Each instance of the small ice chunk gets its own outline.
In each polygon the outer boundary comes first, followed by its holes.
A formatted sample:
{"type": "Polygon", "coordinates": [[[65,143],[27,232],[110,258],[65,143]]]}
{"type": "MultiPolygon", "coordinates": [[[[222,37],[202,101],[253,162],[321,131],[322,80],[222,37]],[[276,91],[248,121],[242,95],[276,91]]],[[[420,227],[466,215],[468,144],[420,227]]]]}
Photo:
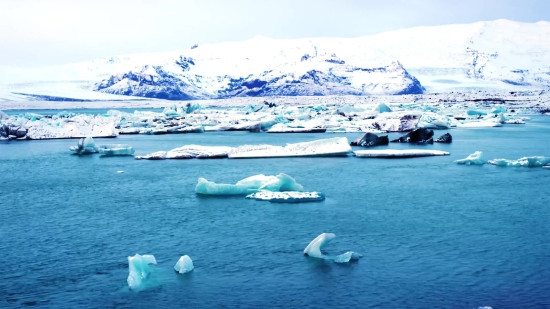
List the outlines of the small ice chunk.
{"type": "Polygon", "coordinates": [[[339,255],[334,258],[334,262],[339,263],[346,263],[350,261],[351,260],[357,260],[362,257],[362,255],[358,253],[351,251],[349,251],[345,253],[339,255]]]}
{"type": "Polygon", "coordinates": [[[118,171],[116,172],[118,173],[124,173],[124,171],[120,170],[118,171]]]}
{"type": "Polygon", "coordinates": [[[322,233],[309,243],[307,247],[304,250],[304,254],[307,255],[311,257],[320,258],[324,258],[324,256],[321,251],[321,248],[331,241],[331,240],[335,238],[335,234],[331,233],[322,233]]]}
{"type": "Polygon", "coordinates": [[[125,144],[109,144],[105,145],[100,145],[99,148],[99,153],[103,156],[124,156],[128,155],[129,156],[133,155],[135,151],[132,146],[125,144]]]}
{"type": "Polygon", "coordinates": [[[362,150],[354,151],[355,157],[368,158],[405,158],[416,157],[433,156],[437,156],[450,155],[449,152],[435,150],[417,149],[398,150],[394,149],[385,149],[383,150],[362,150]]]}
{"type": "Polygon", "coordinates": [[[90,136],[91,137],[82,138],[79,140],[77,146],[71,146],[69,149],[77,154],[86,154],[97,153],[99,148],[95,146],[95,142],[93,138],[90,136]]]}
{"type": "Polygon", "coordinates": [[[152,255],[142,255],[136,254],[136,255],[128,257],[129,269],[129,274],[127,280],[130,289],[138,289],[142,286],[143,280],[147,278],[151,270],[150,269],[149,264],[156,264],[156,258],[152,255]]]}
{"type": "Polygon", "coordinates": [[[195,268],[191,259],[188,255],[185,255],[180,257],[180,258],[177,262],[174,267],[175,271],[181,274],[187,273],[193,270],[195,268]]]}
{"type": "Polygon", "coordinates": [[[483,153],[480,151],[476,151],[468,156],[468,157],[454,161],[455,163],[465,165],[482,165],[486,163],[486,160],[483,159],[483,153]]]}

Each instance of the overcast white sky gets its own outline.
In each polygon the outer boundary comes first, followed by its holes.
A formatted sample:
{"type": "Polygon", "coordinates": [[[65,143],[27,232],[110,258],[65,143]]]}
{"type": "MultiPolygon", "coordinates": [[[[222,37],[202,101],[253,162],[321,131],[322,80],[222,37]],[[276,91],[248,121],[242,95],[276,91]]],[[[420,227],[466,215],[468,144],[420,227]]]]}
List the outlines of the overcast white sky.
{"type": "Polygon", "coordinates": [[[0,0],[0,66],[37,66],[68,63],[121,54],[187,49],[194,42],[199,44],[245,40],[257,35],[280,38],[329,37],[355,37],[408,27],[474,22],[484,20],[494,20],[502,18],[526,22],[550,20],[550,0],[338,0],[183,0],[179,1],[159,0],[0,0]]]}

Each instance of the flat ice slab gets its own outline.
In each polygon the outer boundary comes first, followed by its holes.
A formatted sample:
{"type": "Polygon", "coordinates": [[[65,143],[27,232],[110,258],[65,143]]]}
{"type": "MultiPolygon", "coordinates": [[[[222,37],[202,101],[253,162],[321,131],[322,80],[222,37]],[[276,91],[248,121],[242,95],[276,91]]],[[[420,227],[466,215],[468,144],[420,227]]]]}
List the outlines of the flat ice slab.
{"type": "Polygon", "coordinates": [[[439,156],[450,155],[449,152],[435,150],[415,149],[400,150],[392,149],[386,149],[384,150],[362,150],[354,151],[355,156],[365,158],[405,158],[416,157],[435,156],[439,156]]]}
{"type": "Polygon", "coordinates": [[[284,192],[273,192],[261,191],[247,196],[245,197],[248,198],[265,201],[269,201],[275,203],[293,203],[312,202],[321,201],[325,199],[324,194],[317,192],[294,192],[290,191],[284,192]]]}
{"type": "Polygon", "coordinates": [[[228,158],[264,158],[287,157],[304,157],[327,156],[346,156],[351,150],[347,138],[343,137],[338,137],[332,138],[318,140],[307,142],[287,144],[286,146],[260,145],[246,145],[238,147],[229,152],[228,158]]]}

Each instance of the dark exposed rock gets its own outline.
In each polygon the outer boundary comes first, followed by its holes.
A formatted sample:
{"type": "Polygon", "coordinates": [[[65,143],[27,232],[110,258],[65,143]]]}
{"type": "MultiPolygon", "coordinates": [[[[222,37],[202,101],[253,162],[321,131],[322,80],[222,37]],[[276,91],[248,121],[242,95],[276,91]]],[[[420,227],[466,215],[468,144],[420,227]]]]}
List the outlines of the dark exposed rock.
{"type": "Polygon", "coordinates": [[[11,127],[5,124],[4,124],[0,126],[0,136],[5,137],[10,137],[10,139],[16,139],[23,138],[27,135],[28,131],[29,130],[21,127],[17,127],[13,126],[11,127]]]}
{"type": "Polygon", "coordinates": [[[391,141],[391,142],[406,143],[426,144],[430,144],[433,143],[433,137],[434,133],[433,130],[425,128],[418,128],[402,136],[397,139],[391,141]]]}
{"type": "Polygon", "coordinates": [[[387,145],[389,144],[389,140],[387,135],[385,135],[379,136],[373,133],[365,133],[365,134],[350,143],[351,146],[356,146],[369,147],[383,145],[387,145]]]}
{"type": "Polygon", "coordinates": [[[452,136],[448,133],[446,133],[436,139],[435,142],[446,143],[452,143],[452,136]]]}

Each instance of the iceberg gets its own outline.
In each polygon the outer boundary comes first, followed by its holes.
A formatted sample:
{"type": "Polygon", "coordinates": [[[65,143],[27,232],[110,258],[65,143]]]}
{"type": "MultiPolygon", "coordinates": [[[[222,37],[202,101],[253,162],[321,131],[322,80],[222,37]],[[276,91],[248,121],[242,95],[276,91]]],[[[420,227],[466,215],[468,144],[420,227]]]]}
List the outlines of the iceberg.
{"type": "Polygon", "coordinates": [[[357,260],[361,258],[362,256],[361,254],[351,251],[349,251],[345,253],[337,256],[334,258],[334,262],[339,263],[346,263],[350,261],[351,260],[357,260]]]}
{"type": "Polygon", "coordinates": [[[335,138],[324,139],[307,142],[288,144],[286,146],[260,145],[248,145],[240,146],[232,150],[228,155],[229,158],[264,158],[287,157],[303,157],[326,156],[347,156],[351,150],[346,137],[337,137],[335,138]]]}
{"type": "Polygon", "coordinates": [[[407,158],[416,157],[435,156],[439,156],[450,155],[449,152],[434,150],[414,149],[402,150],[388,149],[383,150],[364,150],[354,151],[355,157],[366,158],[407,158]]]}
{"type": "Polygon", "coordinates": [[[127,280],[130,289],[139,289],[143,287],[143,282],[148,276],[151,271],[149,265],[150,264],[157,264],[155,257],[152,255],[142,255],[136,254],[136,255],[128,257],[129,269],[129,274],[127,280]]]}
{"type": "Polygon", "coordinates": [[[210,146],[190,145],[186,145],[181,147],[173,149],[169,151],[160,151],[145,155],[141,156],[135,156],[136,159],[154,160],[175,159],[188,159],[197,158],[201,159],[216,158],[227,158],[229,152],[234,148],[223,146],[210,146]]]}
{"type": "Polygon", "coordinates": [[[351,251],[333,257],[325,255],[320,250],[333,239],[335,238],[335,234],[331,233],[322,233],[309,243],[307,247],[304,250],[304,254],[311,257],[323,259],[328,260],[332,260],[337,263],[346,263],[352,260],[357,260],[363,256],[358,253],[351,251]]]}
{"type": "Polygon", "coordinates": [[[304,250],[304,254],[309,256],[312,257],[326,259],[325,255],[322,254],[321,249],[323,247],[335,238],[335,234],[331,233],[322,233],[310,242],[304,250]]]}
{"type": "Polygon", "coordinates": [[[328,130],[326,128],[316,127],[291,127],[287,125],[282,123],[280,123],[273,125],[268,131],[267,129],[267,133],[324,133],[328,130]]]}
{"type": "Polygon", "coordinates": [[[512,167],[542,167],[550,164],[550,157],[538,156],[532,156],[530,157],[524,157],[517,160],[498,159],[490,160],[489,159],[488,163],[499,166],[512,167]]]}
{"type": "Polygon", "coordinates": [[[454,161],[455,163],[465,165],[482,165],[486,163],[486,162],[483,158],[483,153],[480,151],[476,151],[468,156],[468,157],[454,161]]]}
{"type": "Polygon", "coordinates": [[[80,155],[81,154],[87,154],[98,153],[99,149],[95,146],[95,142],[93,138],[91,137],[87,137],[85,138],[81,138],[78,142],[77,146],[72,146],[71,145],[70,150],[80,155]]]}
{"type": "Polygon", "coordinates": [[[191,259],[188,255],[185,255],[180,257],[180,258],[177,262],[174,267],[174,270],[180,274],[182,274],[190,272],[195,268],[191,259]]]}
{"type": "Polygon", "coordinates": [[[247,195],[261,191],[269,191],[273,192],[282,191],[303,191],[303,187],[299,184],[291,177],[283,173],[276,176],[267,176],[262,174],[249,177],[241,180],[234,184],[218,184],[207,180],[203,178],[199,178],[195,190],[197,194],[210,195],[247,195]]]}
{"type": "Polygon", "coordinates": [[[269,201],[275,203],[290,203],[313,202],[325,200],[325,196],[321,193],[317,192],[296,192],[292,191],[284,192],[275,192],[261,191],[246,196],[246,198],[259,200],[264,201],[269,201]]]}
{"type": "Polygon", "coordinates": [[[99,148],[99,153],[103,156],[131,156],[134,154],[135,150],[130,145],[124,144],[109,144],[105,145],[100,145],[99,148]]]}

